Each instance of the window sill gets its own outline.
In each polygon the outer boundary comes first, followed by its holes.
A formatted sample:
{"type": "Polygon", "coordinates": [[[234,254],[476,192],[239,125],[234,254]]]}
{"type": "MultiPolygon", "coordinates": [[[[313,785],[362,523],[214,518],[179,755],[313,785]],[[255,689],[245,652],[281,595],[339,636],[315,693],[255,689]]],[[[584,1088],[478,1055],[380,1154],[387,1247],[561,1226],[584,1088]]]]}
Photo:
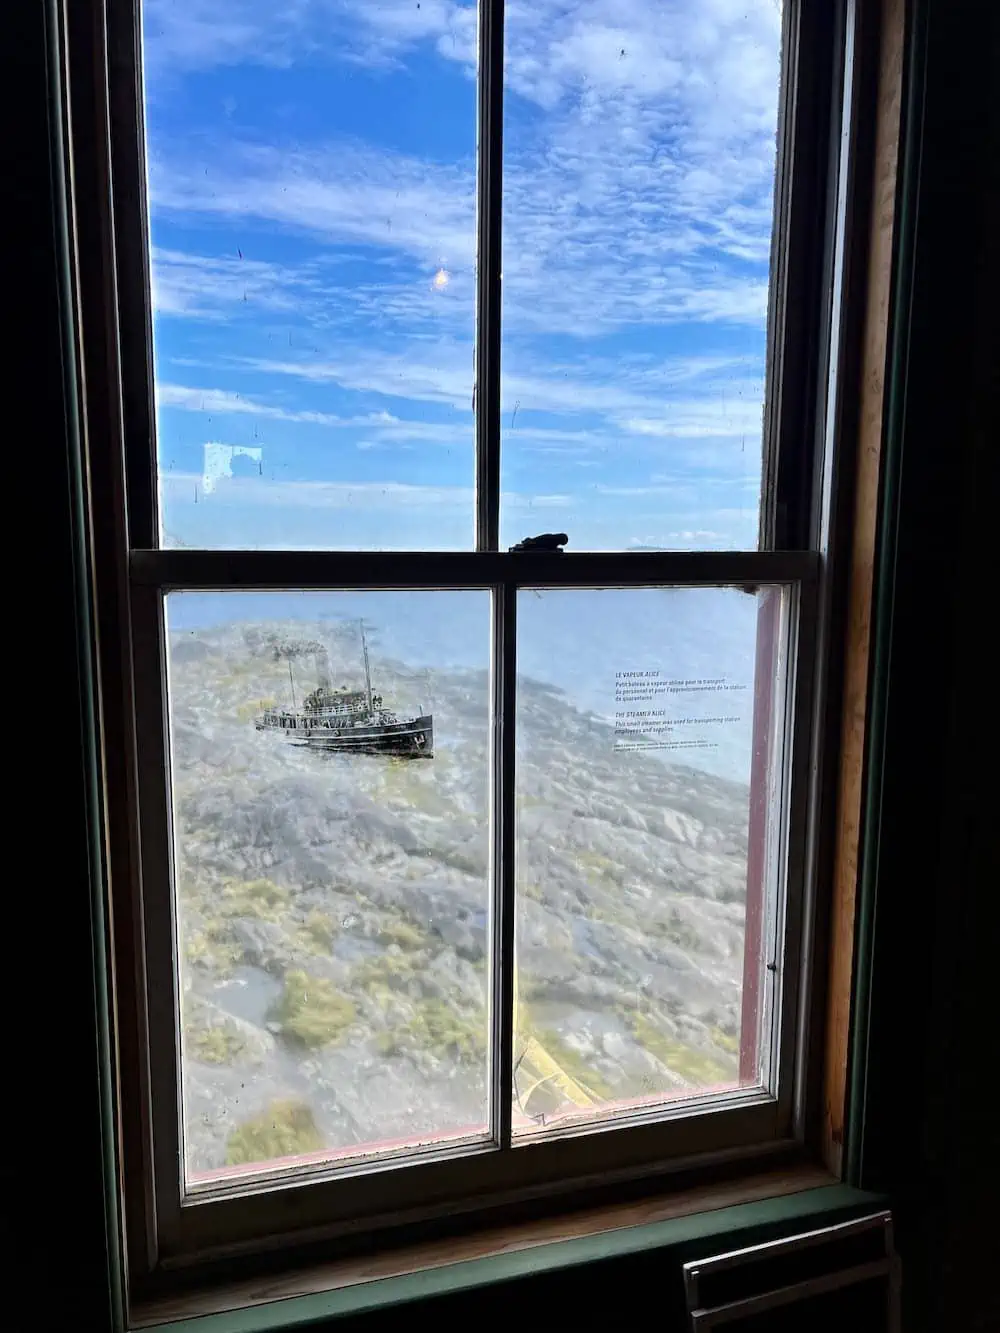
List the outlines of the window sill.
{"type": "Polygon", "coordinates": [[[344,1259],[280,1275],[272,1275],[156,1299],[133,1306],[129,1328],[156,1328],[164,1333],[268,1333],[379,1310],[605,1260],[718,1239],[750,1244],[750,1232],[799,1225],[810,1219],[838,1220],[882,1202],[876,1195],[836,1183],[826,1171],[812,1166],[802,1166],[627,1203],[613,1205],[416,1245],[387,1254],[344,1259]]]}

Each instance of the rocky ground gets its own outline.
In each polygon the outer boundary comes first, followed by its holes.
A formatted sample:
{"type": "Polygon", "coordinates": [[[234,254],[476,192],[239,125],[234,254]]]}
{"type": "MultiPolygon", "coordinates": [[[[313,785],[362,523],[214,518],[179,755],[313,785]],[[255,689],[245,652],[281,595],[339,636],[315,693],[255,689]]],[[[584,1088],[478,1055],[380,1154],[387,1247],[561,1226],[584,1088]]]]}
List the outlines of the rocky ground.
{"type": "MultiPolygon", "coordinates": [[[[275,651],[313,635],[302,622],[175,631],[170,638],[171,730],[181,966],[186,1159],[192,1173],[320,1148],[347,1151],[378,1142],[424,1139],[481,1128],[486,1122],[488,883],[488,682],[484,671],[412,669],[377,656],[374,682],[390,708],[434,710],[436,751],[431,761],[314,753],[252,726],[262,703],[289,704],[288,660],[275,651]]],[[[738,1034],[748,794],[742,786],[640,753],[614,753],[612,729],[549,687],[522,679],[518,722],[517,1125],[532,1129],[624,1099],[669,1095],[734,1081],[738,1034]]],[[[349,626],[315,630],[329,649],[334,683],[359,684],[357,631],[349,626]]],[[[317,682],[310,658],[292,663],[300,697],[317,682]]]]}

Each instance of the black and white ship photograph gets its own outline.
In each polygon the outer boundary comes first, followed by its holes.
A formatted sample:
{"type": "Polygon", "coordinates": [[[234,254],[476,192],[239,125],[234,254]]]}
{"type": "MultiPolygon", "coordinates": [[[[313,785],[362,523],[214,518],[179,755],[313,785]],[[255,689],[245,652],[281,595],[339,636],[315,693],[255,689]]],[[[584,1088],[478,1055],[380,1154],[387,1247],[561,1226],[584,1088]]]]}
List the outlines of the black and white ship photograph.
{"type": "MultiPolygon", "coordinates": [[[[280,731],[295,743],[319,749],[361,753],[379,753],[431,758],[433,754],[433,716],[422,711],[412,716],[400,716],[386,707],[383,696],[373,690],[368,646],[364,622],[358,624],[364,683],[364,689],[352,688],[345,684],[335,688],[331,684],[327,653],[321,643],[313,655],[320,682],[305,697],[301,710],[295,708],[294,658],[303,658],[303,652],[287,651],[292,708],[269,708],[254,720],[258,730],[280,731]]],[[[274,651],[280,658],[283,649],[276,643],[274,651]]]]}

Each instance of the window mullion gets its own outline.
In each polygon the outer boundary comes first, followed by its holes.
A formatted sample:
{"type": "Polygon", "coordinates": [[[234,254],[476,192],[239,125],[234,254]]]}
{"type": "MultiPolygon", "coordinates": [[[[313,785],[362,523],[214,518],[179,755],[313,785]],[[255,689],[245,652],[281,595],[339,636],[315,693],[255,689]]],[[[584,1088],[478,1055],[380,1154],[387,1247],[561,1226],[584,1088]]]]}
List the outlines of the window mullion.
{"type": "Polygon", "coordinates": [[[515,937],[515,756],[516,628],[516,587],[510,582],[497,585],[493,593],[493,631],[492,635],[493,697],[491,836],[491,950],[490,1073],[491,1129],[499,1148],[509,1148],[511,1141],[513,1062],[515,937]]]}
{"type": "Polygon", "coordinates": [[[479,49],[477,199],[478,206],[475,417],[476,423],[476,546],[479,551],[497,550],[499,541],[500,473],[500,365],[503,81],[503,0],[479,0],[479,49]]]}

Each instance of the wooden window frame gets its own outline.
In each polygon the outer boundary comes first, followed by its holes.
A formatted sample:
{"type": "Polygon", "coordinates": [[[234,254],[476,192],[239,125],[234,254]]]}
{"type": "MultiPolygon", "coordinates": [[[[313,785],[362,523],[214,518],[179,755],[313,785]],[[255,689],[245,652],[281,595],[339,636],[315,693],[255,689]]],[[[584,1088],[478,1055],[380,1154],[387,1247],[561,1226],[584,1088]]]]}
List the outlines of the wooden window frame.
{"type": "MultiPolygon", "coordinates": [[[[92,5],[60,5],[54,41],[63,90],[78,360],[82,376],[98,650],[107,883],[113,929],[118,1166],[131,1290],[153,1290],[181,1269],[363,1231],[395,1235],[443,1215],[489,1216],[542,1198],[549,1207],[593,1186],[735,1166],[741,1170],[815,1150],[820,1104],[830,1120],[831,1061],[839,1058],[836,1032],[825,1040],[826,1086],[810,1038],[824,1009],[826,955],[815,943],[825,904],[823,858],[834,825],[826,737],[838,708],[847,575],[852,566],[848,499],[854,494],[839,445],[851,383],[844,350],[864,273],[849,249],[869,200],[857,176],[860,116],[870,90],[854,46],[877,6],[857,0],[789,0],[786,8],[769,333],[761,542],[758,551],[514,555],[499,551],[499,291],[501,148],[502,98],[502,0],[481,0],[479,105],[481,152],[479,228],[476,551],[435,553],[173,551],[155,546],[155,444],[139,34],[134,0],[97,0],[92,5]],[[147,945],[164,928],[170,851],[164,801],[163,591],[173,588],[479,587],[492,589],[497,715],[512,717],[516,589],[524,587],[735,586],[787,588],[794,687],[788,698],[786,881],[783,969],[793,996],[782,1019],[778,1086],[686,1102],[677,1109],[515,1150],[526,1165],[511,1173],[509,1099],[499,1098],[493,1128],[505,1145],[417,1164],[402,1173],[354,1172],[351,1190],[340,1180],[316,1178],[272,1188],[256,1181],[183,1208],[163,1199],[175,1152],[153,1120],[164,1065],[150,1056],[152,1036],[175,984],[172,954],[147,945]]],[[[509,953],[513,926],[513,736],[499,727],[496,743],[496,947],[509,953]]],[[[494,1083],[503,1086],[511,1064],[511,971],[497,968],[494,1083]]],[[[835,940],[830,968],[842,979],[844,946],[835,940]]],[[[837,878],[850,851],[838,844],[837,878]]],[[[876,330],[865,357],[880,355],[876,330]]]]}

